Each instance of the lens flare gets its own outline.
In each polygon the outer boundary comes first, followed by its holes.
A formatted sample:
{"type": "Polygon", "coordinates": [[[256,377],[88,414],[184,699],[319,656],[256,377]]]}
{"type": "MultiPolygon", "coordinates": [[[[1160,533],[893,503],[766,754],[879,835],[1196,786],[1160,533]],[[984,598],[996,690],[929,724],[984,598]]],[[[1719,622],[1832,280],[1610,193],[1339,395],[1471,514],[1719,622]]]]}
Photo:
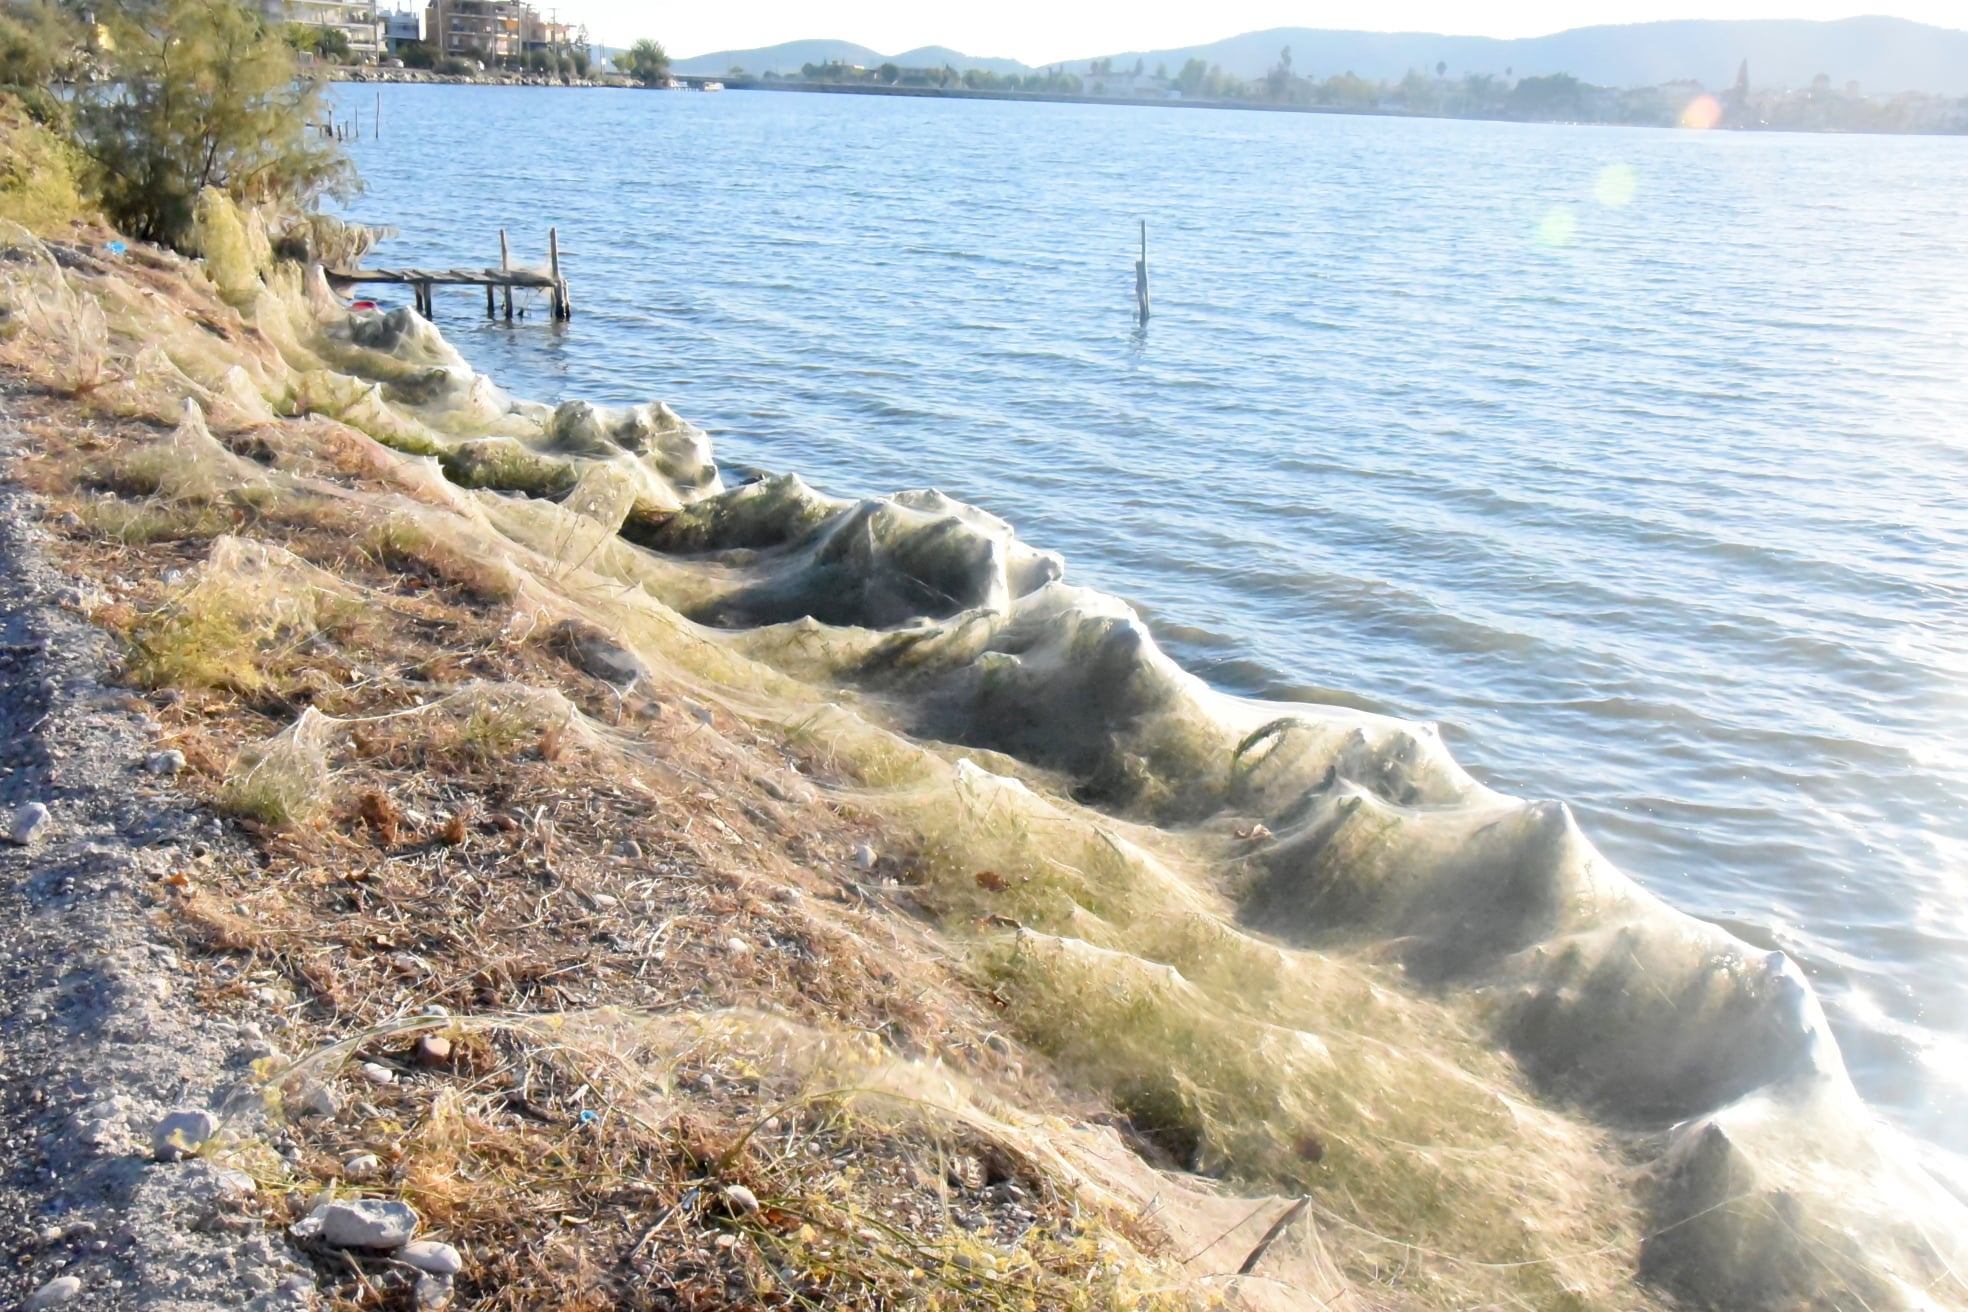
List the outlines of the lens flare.
{"type": "Polygon", "coordinates": [[[1680,120],[1683,127],[1703,130],[1715,127],[1722,114],[1722,106],[1713,96],[1702,95],[1691,102],[1684,110],[1680,120]]]}
{"type": "Polygon", "coordinates": [[[1572,206],[1557,206],[1550,210],[1539,223],[1536,230],[1536,239],[1539,245],[1554,248],[1569,246],[1575,239],[1578,227],[1576,214],[1572,206]]]}
{"type": "Polygon", "coordinates": [[[1637,191],[1637,178],[1633,168],[1624,164],[1611,164],[1602,169],[1596,180],[1594,190],[1595,199],[1603,207],[1614,209],[1622,208],[1631,203],[1637,191]]]}

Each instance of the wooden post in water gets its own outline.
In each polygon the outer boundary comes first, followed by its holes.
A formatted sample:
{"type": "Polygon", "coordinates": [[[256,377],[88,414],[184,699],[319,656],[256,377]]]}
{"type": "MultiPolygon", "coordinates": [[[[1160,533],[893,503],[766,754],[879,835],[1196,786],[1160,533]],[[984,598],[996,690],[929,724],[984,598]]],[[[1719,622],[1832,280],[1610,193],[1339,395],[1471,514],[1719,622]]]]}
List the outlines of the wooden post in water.
{"type": "Polygon", "coordinates": [[[561,277],[557,228],[550,228],[549,238],[550,248],[550,276],[552,280],[552,312],[555,320],[564,320],[568,318],[568,310],[565,284],[561,277]]]}
{"type": "Polygon", "coordinates": [[[379,88],[376,95],[376,102],[374,120],[374,139],[379,141],[381,133],[381,94],[379,88]]]}
{"type": "MultiPolygon", "coordinates": [[[[509,244],[506,230],[501,229],[499,234],[501,251],[501,273],[510,272],[510,257],[509,244]]],[[[514,318],[512,288],[510,282],[504,284],[503,297],[504,318],[510,323],[514,318]]]]}
{"type": "Polygon", "coordinates": [[[1137,292],[1139,323],[1145,326],[1150,320],[1150,295],[1147,238],[1145,220],[1141,220],[1141,252],[1137,267],[1137,292]]]}

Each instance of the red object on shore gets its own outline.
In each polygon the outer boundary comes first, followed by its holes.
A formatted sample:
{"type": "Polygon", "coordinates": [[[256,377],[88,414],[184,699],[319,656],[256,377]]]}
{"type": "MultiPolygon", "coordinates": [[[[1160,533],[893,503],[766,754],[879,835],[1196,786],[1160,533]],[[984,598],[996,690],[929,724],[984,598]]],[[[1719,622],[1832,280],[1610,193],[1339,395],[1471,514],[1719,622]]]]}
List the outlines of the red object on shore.
{"type": "Polygon", "coordinates": [[[353,311],[373,311],[379,308],[378,304],[371,300],[359,300],[351,303],[350,308],[353,311]]]}

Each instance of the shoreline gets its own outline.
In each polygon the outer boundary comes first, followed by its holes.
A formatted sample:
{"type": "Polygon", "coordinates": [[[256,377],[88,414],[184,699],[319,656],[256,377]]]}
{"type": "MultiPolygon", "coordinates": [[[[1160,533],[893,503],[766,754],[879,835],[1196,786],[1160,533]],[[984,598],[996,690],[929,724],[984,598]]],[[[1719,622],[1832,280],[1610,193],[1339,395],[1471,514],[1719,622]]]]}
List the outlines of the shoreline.
{"type": "MultiPolygon", "coordinates": [[[[726,92],[759,92],[893,97],[916,99],[999,101],[1218,111],[1240,111],[1328,116],[1667,131],[1709,131],[1816,136],[1968,137],[1968,128],[1922,130],[1849,129],[1724,125],[1695,130],[1674,125],[1419,112],[1403,109],[1275,104],[1247,101],[1182,100],[944,88],[812,84],[785,80],[769,81],[742,76],[710,78],[692,76],[695,81],[719,81],[726,92]]],[[[661,91],[665,89],[590,80],[569,83],[520,75],[440,75],[419,70],[336,70],[330,72],[330,81],[345,85],[458,85],[598,90],[661,91]]]]}
{"type": "MultiPolygon", "coordinates": [[[[103,358],[80,361],[54,341],[11,367],[47,370],[28,475],[51,503],[82,610],[114,635],[190,797],[250,854],[151,889],[205,989],[244,1016],[276,1010],[284,1060],[262,1078],[300,1109],[325,1089],[335,1111],[288,1118],[265,1214],[286,1225],[321,1186],[407,1198],[472,1260],[457,1292],[471,1298],[566,1244],[750,1282],[818,1259],[801,1233],[742,1206],[835,1186],[745,1150],[766,1115],[857,1078],[935,1093],[975,1170],[919,1181],[832,1124],[778,1129],[876,1171],[890,1212],[955,1195],[980,1226],[922,1227],[901,1269],[849,1222],[827,1221],[872,1290],[920,1267],[1090,1280],[1047,1200],[1087,1197],[1142,1280],[1220,1280],[1243,1259],[1285,1261],[1261,1237],[1175,1269],[1131,1225],[1216,1234],[1215,1214],[1283,1222],[1291,1196],[1318,1200],[1277,1280],[1336,1304],[1398,1259],[1414,1300],[1650,1305],[1655,1287],[1744,1308],[1827,1294],[1887,1306],[1895,1273],[1944,1281],[1948,1255],[1909,1221],[1958,1221],[1959,1208],[1920,1193],[1918,1163],[1859,1106],[1809,986],[1781,954],[1763,954],[1649,896],[1598,855],[1563,805],[1509,799],[1474,782],[1426,727],[1335,707],[1273,705],[1221,695],[1176,667],[1126,604],[1064,581],[1065,563],[993,517],[931,491],[833,499],[788,475],[725,489],[706,435],[665,407],[542,406],[505,395],[416,313],[351,314],[312,270],[272,261],[260,218],[213,205],[199,264],[70,244],[34,267],[43,304],[86,295],[111,308],[103,358]],[[625,1107],[686,1107],[728,1136],[668,1163],[644,1199],[565,1198],[607,1223],[571,1238],[442,1188],[441,1109],[457,1097],[509,1134],[598,1123],[650,1155],[625,1107]],[[558,1017],[636,1061],[559,1070],[536,1028],[558,1017]],[[674,1068],[680,1025],[717,1027],[717,1059],[674,1068]],[[519,1109],[489,1074],[506,1062],[540,1074],[519,1109]],[[648,1252],[650,1217],[683,1213],[691,1236],[648,1252]],[[814,1075],[828,1042],[877,1055],[814,1075]],[[708,1160],[723,1202],[685,1201],[708,1160]],[[58,388],[87,363],[87,392],[58,388]]],[[[250,1126],[213,1159],[268,1146],[250,1126]]]]}

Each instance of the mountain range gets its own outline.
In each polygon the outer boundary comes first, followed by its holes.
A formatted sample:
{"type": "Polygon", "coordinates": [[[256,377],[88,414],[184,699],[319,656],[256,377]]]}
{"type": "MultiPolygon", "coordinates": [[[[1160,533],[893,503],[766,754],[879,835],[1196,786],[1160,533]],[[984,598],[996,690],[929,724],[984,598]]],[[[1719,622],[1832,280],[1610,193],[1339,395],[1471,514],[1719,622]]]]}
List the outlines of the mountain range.
{"type": "MultiPolygon", "coordinates": [[[[1525,77],[1566,72],[1598,86],[1635,87],[1691,79],[1710,87],[1727,86],[1746,59],[1755,87],[1804,87],[1822,73],[1839,86],[1854,80],[1868,93],[1926,92],[1968,96],[1968,32],[1886,17],[1863,17],[1823,22],[1796,20],[1684,20],[1578,28],[1543,37],[1508,39],[1430,34],[1284,28],[1248,33],[1201,46],[1112,53],[1115,68],[1176,71],[1194,57],[1244,79],[1263,76],[1289,46],[1295,72],[1320,78],[1347,71],[1373,80],[1398,80],[1412,70],[1431,70],[1445,63],[1451,76],[1480,73],[1525,77]]],[[[675,61],[678,73],[721,74],[737,66],[750,73],[797,73],[804,64],[837,61],[871,67],[890,61],[902,67],[948,67],[1005,74],[1034,71],[1017,60],[973,57],[936,45],[889,56],[847,41],[808,40],[751,50],[718,52],[675,61]]],[[[1093,56],[1051,64],[1084,73],[1093,56]]]]}

